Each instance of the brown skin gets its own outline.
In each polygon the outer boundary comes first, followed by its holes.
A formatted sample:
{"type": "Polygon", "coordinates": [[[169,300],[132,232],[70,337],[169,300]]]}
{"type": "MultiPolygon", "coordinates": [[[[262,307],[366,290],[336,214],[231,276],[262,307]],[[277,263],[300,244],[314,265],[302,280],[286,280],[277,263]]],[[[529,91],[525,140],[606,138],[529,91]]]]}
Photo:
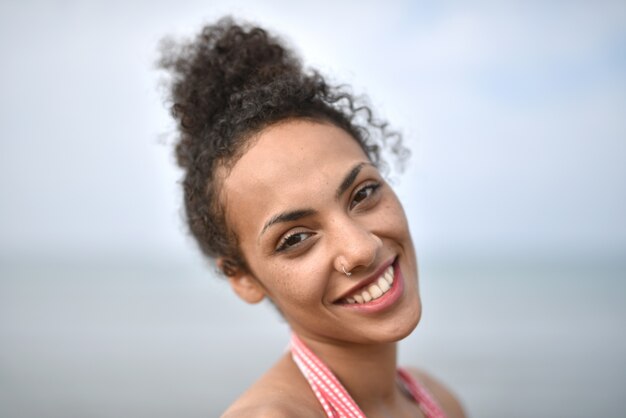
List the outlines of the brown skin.
{"type": "MultiPolygon", "coordinates": [[[[396,383],[397,341],[405,337],[416,327],[421,315],[416,259],[405,214],[396,196],[353,138],[343,130],[332,125],[300,120],[289,120],[272,126],[259,133],[244,154],[224,177],[222,198],[225,204],[228,221],[236,234],[249,269],[232,272],[228,279],[235,292],[246,302],[256,303],[267,296],[277,306],[292,329],[333,371],[368,417],[422,417],[418,406],[405,396],[396,383]],[[346,296],[394,260],[403,277],[404,291],[396,302],[382,310],[363,312],[344,302],[346,296]],[[303,210],[307,215],[266,226],[276,215],[303,210]],[[359,172],[348,182],[344,182],[355,169],[359,172]],[[343,267],[353,274],[349,277],[343,273],[343,267]]],[[[308,384],[287,354],[225,412],[225,417],[256,416],[324,417],[324,413],[308,384]]],[[[433,380],[421,375],[420,380],[430,388],[450,417],[462,417],[463,413],[452,395],[433,380]]]]}
{"type": "MultiPolygon", "coordinates": [[[[285,354],[274,366],[232,404],[221,418],[265,417],[270,418],[294,417],[309,418],[327,418],[319,402],[315,397],[308,384],[292,360],[290,354],[285,354]]],[[[449,418],[465,418],[465,414],[461,405],[454,395],[442,384],[426,373],[414,368],[406,369],[428,389],[449,418]]],[[[379,416],[399,418],[404,416],[416,418],[425,416],[418,407],[401,393],[396,392],[394,403],[400,403],[399,408],[406,410],[407,416],[397,412],[388,411],[378,415],[367,413],[368,418],[379,416]]]]}

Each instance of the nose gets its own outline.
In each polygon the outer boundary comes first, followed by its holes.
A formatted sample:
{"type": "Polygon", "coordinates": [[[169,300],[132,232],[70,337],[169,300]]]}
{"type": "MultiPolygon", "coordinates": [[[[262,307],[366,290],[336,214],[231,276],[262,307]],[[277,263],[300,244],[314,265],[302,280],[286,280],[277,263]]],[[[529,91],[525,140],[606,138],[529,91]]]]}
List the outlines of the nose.
{"type": "Polygon", "coordinates": [[[348,217],[341,222],[337,224],[332,239],[337,252],[333,262],[333,267],[339,272],[343,274],[347,272],[352,273],[361,269],[366,269],[372,265],[378,258],[379,253],[383,245],[381,238],[365,226],[348,217]]]}

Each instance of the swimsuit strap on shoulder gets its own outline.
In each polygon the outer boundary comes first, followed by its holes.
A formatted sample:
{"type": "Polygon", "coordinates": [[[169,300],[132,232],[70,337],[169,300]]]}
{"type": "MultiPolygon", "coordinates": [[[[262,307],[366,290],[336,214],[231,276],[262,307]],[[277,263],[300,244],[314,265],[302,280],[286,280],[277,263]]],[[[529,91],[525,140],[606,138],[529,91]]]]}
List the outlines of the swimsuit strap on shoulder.
{"type": "MultiPolygon", "coordinates": [[[[328,368],[300,339],[297,335],[292,334],[290,346],[293,359],[307,381],[329,418],[366,418],[363,412],[336,377],[328,368]]],[[[427,418],[446,418],[444,413],[427,390],[405,370],[398,368],[398,377],[403,385],[423,412],[427,418]]]]}
{"type": "Polygon", "coordinates": [[[309,383],[316,396],[329,418],[365,418],[364,414],[343,386],[335,376],[319,358],[313,353],[306,346],[295,334],[292,334],[291,343],[291,351],[293,360],[309,383]]]}
{"type": "Polygon", "coordinates": [[[406,389],[411,395],[420,408],[424,413],[427,418],[445,418],[446,416],[442,410],[428,390],[415,379],[409,372],[402,368],[398,368],[397,371],[399,379],[406,389]]]}

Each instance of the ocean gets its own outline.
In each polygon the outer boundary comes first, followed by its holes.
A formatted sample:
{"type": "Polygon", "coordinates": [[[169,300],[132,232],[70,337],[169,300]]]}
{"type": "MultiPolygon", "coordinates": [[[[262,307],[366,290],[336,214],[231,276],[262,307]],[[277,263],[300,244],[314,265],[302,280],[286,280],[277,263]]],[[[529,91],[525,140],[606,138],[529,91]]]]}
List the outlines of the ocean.
{"type": "MultiPolygon", "coordinates": [[[[202,264],[156,262],[56,264],[3,263],[0,267],[0,418],[100,417],[216,417],[284,352],[288,341],[288,328],[270,304],[248,306],[236,298],[223,280],[213,277],[211,270],[202,264]]],[[[415,332],[400,344],[400,363],[424,368],[457,393],[470,417],[626,417],[626,265],[619,263],[506,263],[464,263],[447,261],[420,265],[420,285],[424,307],[422,319],[415,332]]]]}

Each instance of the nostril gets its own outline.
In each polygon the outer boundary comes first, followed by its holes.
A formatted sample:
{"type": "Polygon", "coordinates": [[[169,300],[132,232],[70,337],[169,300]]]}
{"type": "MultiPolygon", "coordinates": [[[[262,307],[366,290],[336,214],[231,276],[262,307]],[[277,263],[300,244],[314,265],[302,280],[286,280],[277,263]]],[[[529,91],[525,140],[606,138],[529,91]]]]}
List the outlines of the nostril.
{"type": "Polygon", "coordinates": [[[348,245],[338,246],[338,255],[335,260],[335,269],[349,277],[357,270],[361,268],[367,268],[373,265],[379,258],[379,253],[383,246],[382,240],[377,235],[367,232],[366,236],[362,233],[360,237],[355,237],[348,245]]]}

